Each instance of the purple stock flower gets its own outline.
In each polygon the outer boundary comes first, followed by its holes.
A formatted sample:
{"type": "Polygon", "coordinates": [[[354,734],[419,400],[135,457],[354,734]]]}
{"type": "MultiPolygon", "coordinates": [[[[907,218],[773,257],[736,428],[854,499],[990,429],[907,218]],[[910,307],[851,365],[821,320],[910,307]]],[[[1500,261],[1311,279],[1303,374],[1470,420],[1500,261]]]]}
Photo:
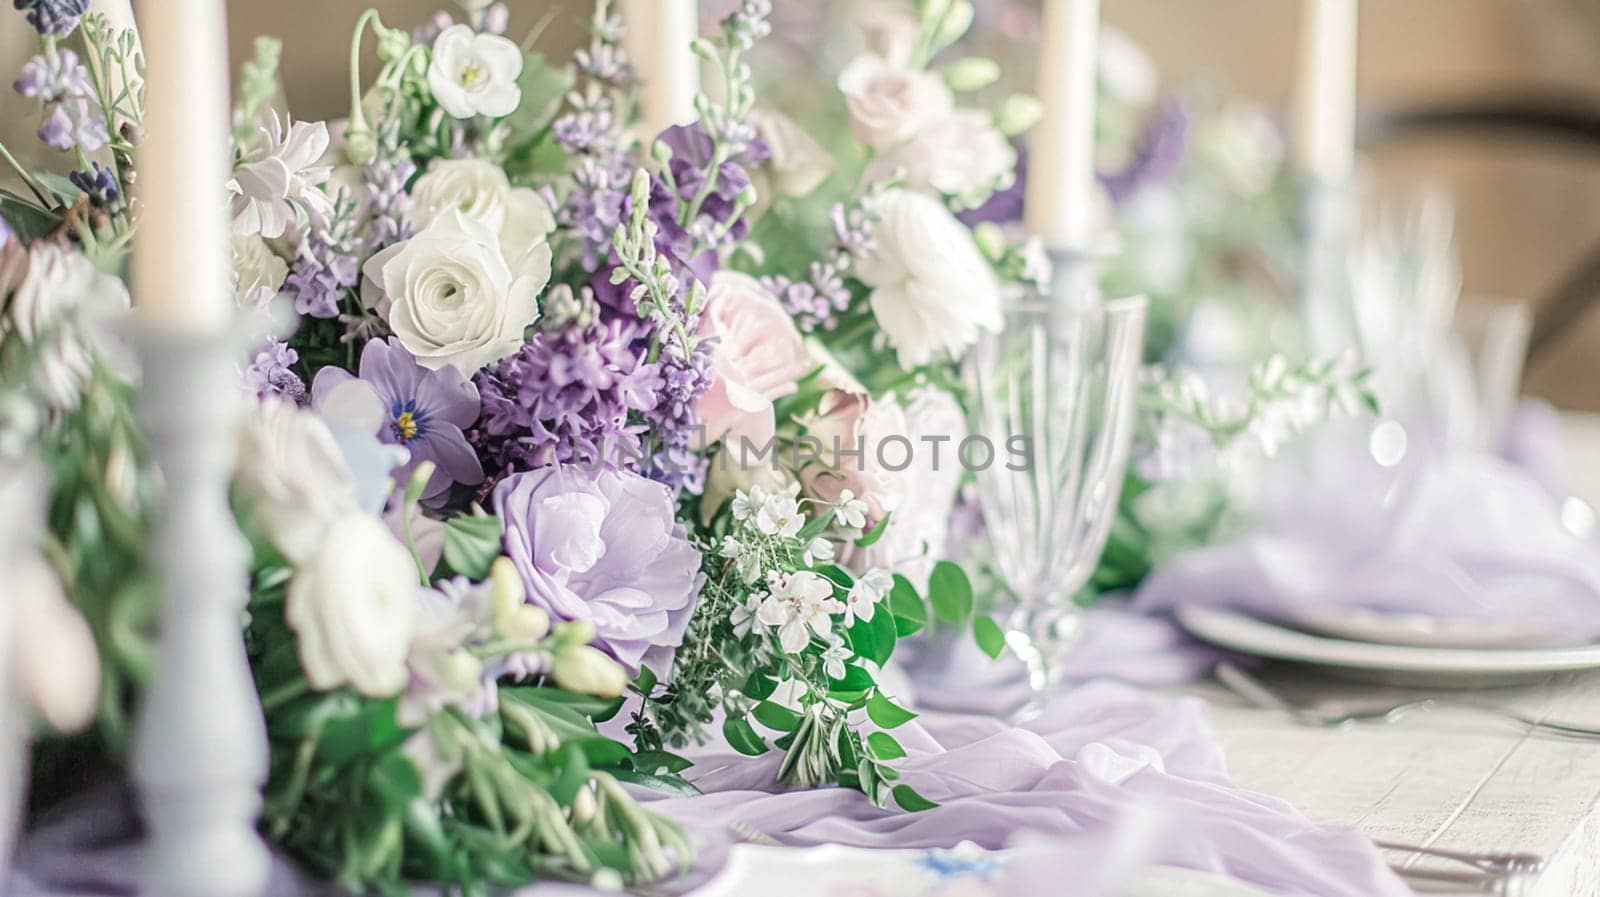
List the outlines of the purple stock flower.
{"type": "Polygon", "coordinates": [[[293,295],[296,313],[317,318],[336,318],[339,314],[339,301],[344,292],[357,284],[359,277],[359,266],[355,257],[342,251],[325,230],[314,230],[302,241],[284,286],[285,291],[293,295]]]}
{"type": "MultiPolygon", "coordinates": [[[[395,482],[403,487],[418,464],[427,459],[438,466],[421,495],[427,501],[444,495],[453,483],[476,485],[484,480],[483,468],[463,432],[478,419],[480,404],[478,389],[451,364],[434,371],[419,365],[394,337],[387,340],[371,340],[364,349],[359,363],[359,382],[368,386],[382,404],[382,422],[376,433],[381,441],[409,449],[410,461],[394,472],[395,482]]],[[[320,410],[345,404],[337,393],[358,379],[345,370],[329,365],[318,372],[313,384],[313,402],[320,410]]]]}
{"type": "MultiPolygon", "coordinates": [[[[714,146],[713,139],[700,122],[668,128],[657,139],[673,151],[668,166],[677,192],[670,192],[658,175],[659,191],[653,191],[651,199],[651,216],[662,230],[679,225],[680,204],[692,203],[705,186],[710,175],[714,146]]],[[[742,239],[748,231],[748,223],[742,214],[735,218],[737,198],[751,185],[748,171],[764,163],[771,153],[767,143],[753,137],[743,143],[743,150],[718,166],[716,181],[701,203],[688,229],[697,236],[710,238],[714,233],[721,236],[708,240],[713,246],[742,239]]]]}
{"type": "Polygon", "coordinates": [[[298,405],[304,404],[307,392],[305,384],[292,368],[298,361],[298,352],[282,341],[269,340],[258,350],[251,363],[243,372],[244,387],[259,399],[280,395],[298,405]]]}
{"type": "Polygon", "coordinates": [[[28,23],[43,35],[67,35],[76,28],[79,20],[88,10],[90,0],[14,0],[14,8],[25,12],[28,23]]]}
{"type": "Polygon", "coordinates": [[[559,620],[589,620],[598,632],[595,644],[634,673],[645,663],[664,675],[683,636],[703,580],[700,557],[677,518],[673,493],[663,485],[626,471],[580,469],[566,465],[517,474],[499,482],[493,493],[493,509],[504,525],[504,548],[525,583],[528,602],[541,607],[559,620]]]}

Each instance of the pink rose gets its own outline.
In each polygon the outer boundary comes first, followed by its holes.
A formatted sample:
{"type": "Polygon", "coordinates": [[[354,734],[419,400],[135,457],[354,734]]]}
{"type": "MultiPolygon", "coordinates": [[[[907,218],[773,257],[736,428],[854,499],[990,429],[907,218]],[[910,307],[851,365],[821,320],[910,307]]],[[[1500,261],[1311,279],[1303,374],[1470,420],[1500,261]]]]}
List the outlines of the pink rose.
{"type": "Polygon", "coordinates": [[[796,382],[814,367],[800,334],[779,301],[754,278],[738,272],[720,271],[711,278],[700,335],[716,338],[712,367],[715,380],[699,402],[698,409],[705,423],[708,442],[730,436],[747,438],[759,448],[774,436],[773,400],[796,392],[796,382]]]}
{"type": "MultiPolygon", "coordinates": [[[[868,504],[868,528],[899,507],[906,494],[907,471],[920,448],[907,435],[908,428],[902,407],[894,400],[874,401],[864,393],[834,390],[823,395],[816,416],[806,422],[806,436],[816,441],[808,447],[815,450],[815,458],[805,462],[799,472],[803,486],[811,497],[827,502],[837,501],[845,489],[868,504]]],[[[800,456],[807,457],[807,447],[800,448],[800,456]]]]}
{"type": "Polygon", "coordinates": [[[878,150],[886,150],[912,137],[925,127],[946,118],[953,108],[953,98],[949,89],[939,77],[926,71],[914,70],[873,55],[863,55],[848,63],[839,76],[838,87],[845,96],[853,137],[878,150]]]}

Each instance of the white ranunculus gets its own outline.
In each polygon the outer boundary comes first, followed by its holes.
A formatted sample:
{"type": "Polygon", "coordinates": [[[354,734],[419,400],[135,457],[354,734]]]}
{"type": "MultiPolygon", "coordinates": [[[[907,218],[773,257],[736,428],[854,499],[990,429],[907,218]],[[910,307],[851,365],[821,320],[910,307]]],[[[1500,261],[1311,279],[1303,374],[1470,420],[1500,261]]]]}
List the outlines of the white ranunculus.
{"type": "Polygon", "coordinates": [[[922,129],[908,142],[882,158],[873,168],[886,176],[897,168],[903,170],[906,186],[925,192],[950,196],[964,209],[979,206],[997,190],[1009,186],[1014,176],[1017,159],[1016,152],[1008,139],[995,128],[989,113],[974,109],[960,109],[945,118],[922,129]]]}
{"type": "Polygon", "coordinates": [[[258,234],[267,239],[281,238],[297,220],[324,221],[333,213],[332,201],[320,187],[331,174],[331,166],[321,164],[331,142],[326,123],[293,122],[285,132],[284,121],[273,114],[261,129],[261,143],[241,160],[227,185],[230,194],[234,233],[240,235],[258,234]]]}
{"type": "Polygon", "coordinates": [[[901,366],[909,369],[943,358],[957,358],[977,340],[980,330],[996,331],[1001,327],[1000,290],[992,269],[977,248],[968,229],[955,219],[939,201],[907,189],[885,191],[878,205],[879,222],[874,231],[873,248],[855,262],[856,275],[873,290],[869,300],[879,326],[898,355],[901,366]]]}
{"type": "Polygon", "coordinates": [[[826,149],[795,121],[777,112],[757,109],[751,115],[752,122],[770,149],[770,157],[760,170],[768,177],[773,193],[780,196],[795,197],[807,195],[819,185],[834,168],[834,160],[826,149]]]}
{"type": "Polygon", "coordinates": [[[267,534],[288,560],[297,565],[313,557],[320,550],[331,522],[360,512],[354,478],[331,430],[317,414],[299,409],[291,402],[269,397],[243,418],[236,482],[267,534]]]}
{"type": "Polygon", "coordinates": [[[358,512],[333,520],[316,551],[297,564],[286,595],[285,616],[296,635],[302,667],[312,687],[326,691],[349,684],[368,697],[386,697],[398,692],[407,684],[407,665],[417,608],[418,577],[414,561],[380,519],[358,512]]]}
{"type": "Polygon", "coordinates": [[[52,243],[37,241],[29,250],[26,275],[18,286],[0,324],[0,333],[11,332],[37,351],[32,374],[45,401],[53,408],[66,410],[76,407],[82,386],[89,375],[93,356],[102,348],[101,337],[114,316],[130,307],[127,290],[120,280],[100,272],[86,256],[52,243]]]}
{"type": "Polygon", "coordinates": [[[499,237],[503,255],[513,269],[520,268],[531,252],[539,251],[556,225],[554,213],[534,189],[512,186],[502,168],[480,159],[437,160],[413,186],[409,208],[410,218],[418,230],[425,230],[453,211],[481,224],[499,237]]]}
{"type": "Polygon", "coordinates": [[[922,129],[948,116],[953,107],[953,95],[940,77],[926,71],[910,69],[873,55],[864,55],[853,60],[842,69],[837,85],[844,95],[850,116],[852,134],[860,141],[878,150],[886,150],[912,137],[922,129]]]}
{"type": "Polygon", "coordinates": [[[496,118],[506,116],[516,110],[522,98],[518,81],[523,65],[522,54],[516,43],[500,35],[475,32],[469,25],[460,24],[444,29],[434,41],[432,61],[428,73],[429,87],[440,106],[453,117],[464,120],[479,115],[496,118]]]}
{"type": "Polygon", "coordinates": [[[235,297],[237,305],[246,309],[260,309],[275,297],[281,289],[289,273],[289,264],[274,252],[259,235],[233,235],[232,241],[235,281],[235,297]]]}
{"type": "Polygon", "coordinates": [[[370,258],[362,270],[369,283],[364,293],[367,303],[384,315],[395,335],[420,364],[434,371],[450,363],[467,376],[515,352],[523,343],[524,330],[538,318],[538,295],[548,282],[552,268],[549,244],[540,239],[511,261],[507,259],[500,235],[481,223],[451,209],[409,240],[394,245],[370,258]]]}

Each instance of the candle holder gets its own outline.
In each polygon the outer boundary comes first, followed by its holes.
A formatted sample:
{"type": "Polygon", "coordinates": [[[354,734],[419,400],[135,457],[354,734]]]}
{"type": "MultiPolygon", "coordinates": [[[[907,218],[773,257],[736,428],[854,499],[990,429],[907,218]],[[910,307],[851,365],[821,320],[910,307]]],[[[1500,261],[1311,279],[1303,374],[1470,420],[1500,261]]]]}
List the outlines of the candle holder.
{"type": "Polygon", "coordinates": [[[153,554],[166,594],[161,620],[159,665],[141,708],[131,768],[142,799],[147,835],[141,885],[147,893],[202,897],[248,897],[264,889],[270,856],[255,828],[267,766],[267,737],[243,642],[241,622],[247,601],[248,548],[237,528],[227,497],[235,456],[235,427],[244,396],[238,382],[235,340],[221,334],[160,332],[147,326],[134,334],[143,374],[141,406],[155,460],[164,479],[164,501],[153,554]]]}
{"type": "Polygon", "coordinates": [[[1015,712],[1023,717],[1037,711],[1061,676],[1061,662],[1077,641],[1080,619],[1074,597],[1093,573],[1115,518],[1130,448],[1141,365],[1146,302],[1143,297],[1100,303],[1095,282],[1093,255],[1056,250],[1050,291],[1022,299],[1007,311],[1003,332],[983,338],[969,362],[977,433],[996,443],[1027,446],[1024,462],[992,465],[977,474],[978,492],[995,563],[1016,601],[1003,621],[1007,645],[1024,662],[1029,695],[1015,712]]]}
{"type": "Polygon", "coordinates": [[[1302,185],[1300,213],[1302,242],[1302,258],[1299,287],[1300,311],[1310,349],[1321,356],[1334,355],[1355,345],[1357,337],[1351,308],[1348,263],[1356,208],[1355,193],[1348,179],[1309,178],[1302,185]]]}

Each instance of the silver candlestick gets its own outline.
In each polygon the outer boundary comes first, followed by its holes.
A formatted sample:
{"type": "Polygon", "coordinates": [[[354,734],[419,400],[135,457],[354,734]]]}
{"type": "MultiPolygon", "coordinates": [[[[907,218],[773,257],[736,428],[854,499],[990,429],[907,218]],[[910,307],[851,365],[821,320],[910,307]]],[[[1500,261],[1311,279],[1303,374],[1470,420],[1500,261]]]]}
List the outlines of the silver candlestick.
{"type": "Polygon", "coordinates": [[[1303,248],[1299,287],[1301,312],[1311,351],[1321,355],[1333,355],[1351,348],[1357,340],[1349,297],[1349,253],[1353,236],[1356,205],[1350,181],[1313,178],[1303,185],[1300,208],[1303,248]]]}
{"type": "Polygon", "coordinates": [[[135,335],[143,373],[141,407],[156,462],[164,479],[164,503],[152,554],[165,589],[158,670],[144,698],[133,755],[133,772],[143,803],[147,840],[142,879],[145,892],[180,897],[249,897],[265,888],[270,857],[255,828],[267,766],[267,745],[262,713],[242,641],[241,624],[247,600],[247,547],[229,507],[229,483],[235,459],[235,430],[244,395],[238,384],[235,341],[223,335],[159,333],[150,328],[135,335]]]}

